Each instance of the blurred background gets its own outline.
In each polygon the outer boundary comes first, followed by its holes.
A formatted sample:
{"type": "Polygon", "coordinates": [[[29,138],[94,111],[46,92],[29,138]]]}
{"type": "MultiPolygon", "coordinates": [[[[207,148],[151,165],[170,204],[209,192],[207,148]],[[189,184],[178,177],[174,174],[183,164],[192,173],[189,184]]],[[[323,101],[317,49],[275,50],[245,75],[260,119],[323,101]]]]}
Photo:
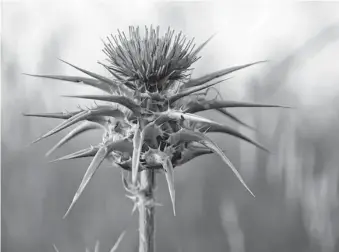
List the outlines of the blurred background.
{"type": "MultiPolygon", "coordinates": [[[[211,136],[226,152],[256,195],[252,197],[216,155],[196,159],[187,165],[176,168],[177,216],[173,215],[165,178],[158,178],[157,200],[165,206],[157,208],[157,251],[199,252],[207,250],[237,252],[283,252],[287,251],[310,252],[339,252],[339,206],[338,202],[339,126],[339,2],[310,2],[288,3],[284,1],[256,2],[248,1],[196,2],[159,2],[155,3],[119,1],[4,1],[2,5],[2,24],[1,167],[2,172],[1,247],[3,252],[20,252],[53,251],[53,243],[62,251],[85,251],[86,246],[93,249],[96,241],[100,241],[100,251],[109,251],[122,231],[128,231],[117,251],[137,251],[138,240],[137,227],[137,214],[131,215],[132,203],[125,195],[119,170],[104,163],[94,177],[67,218],[62,219],[91,159],[54,163],[49,163],[44,155],[66,132],[61,133],[33,146],[28,144],[57,124],[59,120],[22,117],[21,113],[71,111],[76,109],[77,104],[87,104],[82,100],[70,100],[59,96],[67,94],[84,94],[99,92],[94,89],[64,82],[28,77],[21,73],[44,74],[66,74],[79,75],[77,71],[60,62],[60,58],[92,71],[108,75],[96,62],[105,59],[101,40],[118,29],[126,31],[129,25],[160,25],[163,31],[170,26],[201,43],[213,34],[218,33],[201,53],[202,57],[195,65],[193,77],[231,66],[262,60],[269,61],[232,74],[234,78],[218,88],[223,98],[227,99],[287,105],[295,109],[232,109],[233,114],[258,130],[252,131],[239,125],[217,113],[207,112],[205,116],[229,124],[266,145],[274,153],[269,155],[232,137],[216,134],[211,136]]],[[[101,140],[99,133],[89,133],[69,143],[54,156],[59,156],[84,148],[101,140]]]]}

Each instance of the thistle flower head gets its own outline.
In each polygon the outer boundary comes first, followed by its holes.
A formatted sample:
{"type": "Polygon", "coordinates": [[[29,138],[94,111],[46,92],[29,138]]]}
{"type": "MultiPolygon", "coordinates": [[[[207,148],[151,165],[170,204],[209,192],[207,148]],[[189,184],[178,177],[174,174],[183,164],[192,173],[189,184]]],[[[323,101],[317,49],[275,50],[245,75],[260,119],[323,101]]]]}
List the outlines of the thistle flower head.
{"type": "Polygon", "coordinates": [[[85,84],[102,90],[106,94],[96,95],[66,96],[75,98],[88,99],[104,104],[72,112],[44,114],[25,114],[29,116],[38,116],[48,118],[57,118],[65,120],[52,130],[40,137],[38,141],[61,131],[75,124],[80,124],[62,139],[48,154],[49,155],[64,144],[80,134],[90,130],[98,129],[103,130],[102,141],[98,144],[57,159],[61,160],[93,157],[70,207],[65,216],[75,203],[98,168],[104,160],[110,161],[113,165],[130,172],[132,182],[124,188],[134,188],[133,193],[138,194],[138,173],[143,170],[148,169],[159,171],[165,174],[173,205],[175,200],[174,183],[174,169],[200,156],[215,153],[230,167],[236,176],[247,189],[251,192],[222,149],[208,137],[208,133],[219,133],[231,135],[248,142],[259,148],[266,150],[263,146],[230,127],[194,114],[208,110],[217,110],[235,121],[245,124],[224,109],[238,107],[280,107],[280,106],[220,100],[207,100],[205,91],[222,81],[212,82],[216,79],[259,62],[223,69],[195,79],[190,79],[188,73],[190,67],[198,58],[198,54],[210,39],[203,43],[194,51],[193,40],[188,40],[180,33],[173,38],[175,32],[170,29],[161,37],[159,27],[155,29],[146,27],[144,36],[140,35],[139,28],[131,27],[128,39],[122,31],[116,36],[112,36],[105,45],[104,51],[109,59],[108,65],[103,65],[110,73],[112,77],[106,77],[64,62],[90,77],[54,75],[33,75],[40,77],[85,84]],[[173,89],[174,84],[178,82],[177,88],[173,89]]]}
{"type": "Polygon", "coordinates": [[[153,92],[164,89],[166,85],[173,83],[173,81],[179,81],[188,77],[189,67],[198,59],[197,52],[193,51],[194,47],[193,40],[189,40],[181,33],[175,34],[174,30],[168,29],[164,36],[160,36],[160,30],[159,25],[155,30],[151,25],[150,29],[145,27],[144,35],[140,35],[140,28],[129,27],[129,38],[122,32],[118,31],[118,35],[109,37],[105,43],[104,51],[108,58],[109,64],[105,66],[113,73],[113,75],[122,81],[133,81],[133,87],[143,91],[147,90],[153,92]]]}

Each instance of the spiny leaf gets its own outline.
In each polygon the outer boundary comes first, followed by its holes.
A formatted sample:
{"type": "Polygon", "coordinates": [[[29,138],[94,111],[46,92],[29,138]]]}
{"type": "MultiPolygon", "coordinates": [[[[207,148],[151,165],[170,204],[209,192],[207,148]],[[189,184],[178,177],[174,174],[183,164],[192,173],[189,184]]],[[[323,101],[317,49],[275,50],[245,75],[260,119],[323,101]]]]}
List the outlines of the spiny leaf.
{"type": "Polygon", "coordinates": [[[77,114],[76,114],[65,121],[33,142],[34,143],[35,143],[41,140],[57,133],[64,129],[69,127],[78,122],[90,119],[91,117],[104,116],[110,116],[114,117],[123,118],[124,114],[119,110],[111,108],[113,107],[107,106],[102,106],[97,108],[89,110],[82,111],[77,114]]]}
{"type": "Polygon", "coordinates": [[[55,150],[59,148],[66,143],[72,139],[80,134],[89,130],[98,129],[102,128],[102,126],[96,123],[90,122],[85,122],[75,128],[70,132],[63,138],[53,147],[46,153],[46,156],[48,156],[52,154],[55,150]]]}
{"type": "Polygon", "coordinates": [[[140,156],[143,144],[145,139],[148,135],[153,133],[157,131],[155,131],[150,130],[155,126],[155,121],[148,123],[141,131],[139,125],[136,127],[133,140],[133,145],[134,151],[133,149],[132,166],[132,183],[135,184],[137,177],[137,173],[139,169],[140,161],[140,156]]]}
{"type": "Polygon", "coordinates": [[[112,91],[116,91],[124,87],[120,87],[115,81],[113,81],[110,79],[95,73],[89,71],[76,66],[63,60],[59,59],[60,60],[65,63],[82,72],[88,75],[105,83],[109,85],[109,86],[112,91]]]}
{"type": "MultiPolygon", "coordinates": [[[[84,111],[85,110],[81,110],[79,111],[70,112],[48,113],[36,113],[28,114],[24,113],[22,114],[23,116],[38,117],[44,118],[63,119],[69,119],[74,116],[84,111]]],[[[90,116],[85,120],[96,123],[102,126],[105,126],[107,122],[106,118],[103,116],[97,116],[93,115],[95,116],[90,116]]],[[[39,140],[35,140],[37,141],[41,140],[40,138],[39,140]]],[[[122,112],[121,115],[123,115],[122,112]]]]}
{"type": "MultiPolygon", "coordinates": [[[[217,154],[222,157],[222,158],[224,161],[231,169],[238,179],[242,184],[249,192],[254,198],[255,196],[253,193],[246,184],[245,182],[238,171],[237,170],[233,165],[231,162],[221,149],[214,143],[209,139],[207,139],[202,142],[203,143],[217,154]]],[[[203,137],[207,138],[206,136],[203,137]]]]}
{"type": "Polygon", "coordinates": [[[242,121],[238,118],[229,112],[225,109],[220,108],[215,110],[219,111],[218,112],[223,114],[228,117],[232,120],[240,124],[241,125],[246,127],[252,130],[253,130],[257,131],[256,130],[253,126],[251,126],[246,123],[242,121]]]}
{"type": "MultiPolygon", "coordinates": [[[[117,163],[121,168],[125,170],[130,171],[132,170],[132,159],[127,160],[122,162],[117,163]]],[[[142,170],[146,169],[145,165],[144,167],[140,162],[139,165],[138,172],[142,171],[142,170]]],[[[162,167],[157,167],[160,168],[162,167]]]]}
{"type": "Polygon", "coordinates": [[[214,79],[228,74],[241,69],[257,64],[262,63],[267,61],[259,61],[253,63],[237,66],[232,67],[214,72],[215,73],[208,74],[202,77],[194,79],[192,79],[183,85],[187,88],[201,85],[214,79]]]}
{"type": "Polygon", "coordinates": [[[230,79],[231,78],[228,78],[212,83],[197,87],[188,88],[183,90],[179,93],[176,94],[168,98],[170,104],[171,104],[180,99],[184,97],[194,93],[200,91],[204,89],[206,89],[217,84],[230,79]]]}
{"type": "Polygon", "coordinates": [[[135,114],[140,114],[140,105],[136,104],[133,100],[129,98],[124,96],[104,95],[76,95],[74,96],[64,96],[62,97],[75,98],[91,99],[96,100],[105,101],[117,103],[129,109],[135,114]]]}
{"type": "Polygon", "coordinates": [[[107,146],[101,146],[96,154],[87,170],[79,187],[74,197],[70,206],[67,211],[63,217],[64,218],[66,217],[80,196],[86,186],[100,165],[104,160],[106,157],[108,153],[108,149],[107,146]]]}
{"type": "Polygon", "coordinates": [[[132,155],[133,150],[133,146],[131,141],[127,138],[125,138],[117,141],[111,142],[106,144],[110,150],[118,151],[124,153],[129,153],[127,154],[132,155]]]}
{"type": "Polygon", "coordinates": [[[36,143],[41,140],[55,134],[64,129],[82,120],[86,120],[86,116],[87,118],[90,114],[90,111],[82,111],[77,114],[71,117],[65,121],[60,124],[56,127],[45,134],[34,141],[31,144],[36,143]]]}
{"type": "Polygon", "coordinates": [[[133,147],[132,166],[132,182],[134,185],[136,184],[138,169],[140,161],[140,156],[142,148],[143,142],[143,140],[140,128],[139,127],[139,122],[135,129],[133,140],[133,147]]]}
{"type": "Polygon", "coordinates": [[[76,111],[74,112],[70,112],[66,113],[62,112],[54,113],[23,113],[23,116],[40,117],[47,118],[64,119],[68,119],[73,116],[81,112],[82,111],[76,111]]]}
{"type": "Polygon", "coordinates": [[[195,142],[195,141],[200,143],[199,133],[186,129],[182,129],[170,135],[167,141],[170,145],[176,145],[183,142],[185,143],[188,142],[195,142]]]}
{"type": "Polygon", "coordinates": [[[164,131],[161,129],[161,125],[157,125],[156,122],[152,122],[145,126],[144,130],[143,130],[142,134],[144,134],[144,141],[149,141],[153,146],[157,145],[157,137],[160,136],[162,137],[164,135],[164,131]]]}
{"type": "Polygon", "coordinates": [[[92,145],[91,147],[81,150],[78,151],[64,156],[51,161],[49,162],[54,162],[58,161],[74,159],[78,158],[82,158],[96,156],[94,155],[98,152],[99,148],[98,146],[93,147],[92,145]]]}
{"type": "Polygon", "coordinates": [[[216,123],[212,123],[214,124],[207,124],[203,126],[199,129],[201,132],[212,133],[212,132],[223,133],[228,134],[241,139],[250,143],[263,150],[267,152],[269,152],[269,150],[259,143],[254,140],[253,140],[237,131],[230,127],[229,126],[216,123]]]}
{"type": "Polygon", "coordinates": [[[154,121],[156,121],[158,125],[168,121],[173,120],[178,122],[185,121],[189,123],[215,123],[213,121],[203,117],[189,113],[184,113],[180,111],[174,110],[169,110],[162,112],[156,113],[154,114],[158,116],[157,119],[154,121]]]}
{"type": "Polygon", "coordinates": [[[208,137],[201,133],[191,131],[189,130],[183,129],[170,136],[168,141],[172,144],[176,144],[180,142],[189,142],[193,141],[198,142],[204,145],[220,156],[221,156],[224,162],[228,165],[239,180],[248,191],[254,196],[254,195],[248,187],[244,181],[239,173],[227,157],[219,147],[211,140],[208,137]]]}
{"type": "Polygon", "coordinates": [[[85,84],[94,87],[106,92],[111,93],[111,90],[109,85],[107,85],[107,83],[99,81],[98,80],[84,77],[73,76],[55,75],[40,75],[24,74],[26,75],[34,77],[38,77],[52,79],[64,81],[67,81],[82,84],[80,83],[85,84]]]}
{"type": "MultiPolygon", "coordinates": [[[[51,161],[49,162],[54,162],[58,161],[74,159],[78,158],[82,158],[95,156],[99,149],[99,146],[91,146],[91,147],[81,150],[78,151],[67,155],[51,161]]],[[[127,139],[121,139],[121,140],[114,142],[106,143],[106,144],[110,150],[118,151],[124,153],[128,153],[132,156],[133,148],[132,143],[127,139]]]]}
{"type": "Polygon", "coordinates": [[[174,172],[172,163],[170,157],[165,157],[162,163],[164,169],[169,191],[172,203],[174,216],[176,215],[175,206],[175,197],[174,178],[174,172]]]}
{"type": "Polygon", "coordinates": [[[208,148],[207,149],[199,148],[201,149],[197,149],[191,148],[193,149],[185,149],[183,153],[182,154],[182,158],[176,161],[175,165],[178,166],[182,165],[198,157],[203,155],[215,153],[208,148]]]}
{"type": "Polygon", "coordinates": [[[184,111],[184,112],[193,113],[213,109],[226,108],[230,108],[251,107],[261,107],[270,108],[268,107],[275,108],[289,108],[289,107],[277,105],[265,104],[251,103],[247,102],[231,101],[220,101],[216,100],[208,101],[207,100],[203,101],[191,102],[184,111]]]}
{"type": "Polygon", "coordinates": [[[122,240],[125,235],[126,231],[123,231],[118,238],[116,242],[110,251],[111,252],[115,252],[117,251],[118,247],[120,244],[122,240]]]}
{"type": "MultiPolygon", "coordinates": [[[[198,131],[206,133],[210,133],[215,132],[228,134],[246,141],[267,152],[269,152],[266,148],[259,143],[242,134],[236,130],[226,125],[221,124],[213,121],[207,122],[201,122],[195,123],[197,122],[186,120],[188,121],[182,121],[180,125],[184,128],[195,131],[198,131]]],[[[179,131],[178,134],[180,133],[179,131]]]]}

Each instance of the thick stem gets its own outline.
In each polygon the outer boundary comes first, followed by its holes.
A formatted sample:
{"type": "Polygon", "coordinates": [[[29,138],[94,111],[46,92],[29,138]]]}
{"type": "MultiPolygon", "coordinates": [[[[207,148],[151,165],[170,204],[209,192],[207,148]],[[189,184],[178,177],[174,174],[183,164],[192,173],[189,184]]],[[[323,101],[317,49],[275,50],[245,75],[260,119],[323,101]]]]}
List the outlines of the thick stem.
{"type": "Polygon", "coordinates": [[[138,206],[139,212],[139,252],[155,252],[155,205],[154,207],[155,200],[154,196],[155,182],[155,178],[156,174],[155,174],[154,170],[148,169],[141,172],[141,192],[139,195],[139,208],[138,206]]]}

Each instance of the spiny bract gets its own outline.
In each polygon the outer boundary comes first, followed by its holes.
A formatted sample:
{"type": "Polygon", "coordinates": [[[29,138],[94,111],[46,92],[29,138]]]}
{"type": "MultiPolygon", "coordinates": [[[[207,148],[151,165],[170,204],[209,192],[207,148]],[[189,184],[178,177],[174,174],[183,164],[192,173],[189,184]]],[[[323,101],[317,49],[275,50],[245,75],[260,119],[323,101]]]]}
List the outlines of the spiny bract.
{"type": "Polygon", "coordinates": [[[198,59],[198,54],[211,38],[196,48],[192,40],[187,40],[180,31],[173,39],[174,31],[169,28],[163,37],[159,35],[159,26],[155,29],[151,26],[148,30],[146,26],[144,36],[140,35],[139,28],[130,27],[129,38],[120,30],[118,36],[111,36],[104,44],[104,51],[108,57],[108,64],[99,63],[107,69],[111,76],[105,77],[63,61],[67,64],[84,73],[91,78],[86,77],[55,75],[32,75],[34,76],[78,83],[92,86],[101,90],[107,94],[100,95],[66,96],[104,102],[93,107],[65,113],[25,114],[30,116],[65,119],[62,123],[35,141],[36,142],[80,122],[82,123],[75,128],[46,154],[49,155],[64,144],[79,134],[94,129],[101,129],[105,132],[101,143],[57,159],[62,160],[89,157],[94,157],[65,216],[75,203],[97,169],[104,160],[109,160],[114,165],[131,172],[132,183],[123,178],[125,189],[134,194],[131,198],[137,203],[136,196],[138,189],[138,172],[147,169],[153,169],[165,173],[174,210],[175,201],[173,169],[199,156],[214,153],[218,154],[231,169],[248,191],[252,193],[246,185],[238,172],[224,153],[206,134],[215,132],[228,134],[249,142],[258,147],[265,150],[263,146],[238,132],[230,127],[194,114],[194,113],[213,109],[244,125],[241,121],[224,109],[234,107],[281,107],[274,105],[267,105],[220,100],[208,100],[205,91],[224,80],[211,82],[215,79],[260,62],[223,69],[195,79],[190,78],[191,66],[198,59]]]}

